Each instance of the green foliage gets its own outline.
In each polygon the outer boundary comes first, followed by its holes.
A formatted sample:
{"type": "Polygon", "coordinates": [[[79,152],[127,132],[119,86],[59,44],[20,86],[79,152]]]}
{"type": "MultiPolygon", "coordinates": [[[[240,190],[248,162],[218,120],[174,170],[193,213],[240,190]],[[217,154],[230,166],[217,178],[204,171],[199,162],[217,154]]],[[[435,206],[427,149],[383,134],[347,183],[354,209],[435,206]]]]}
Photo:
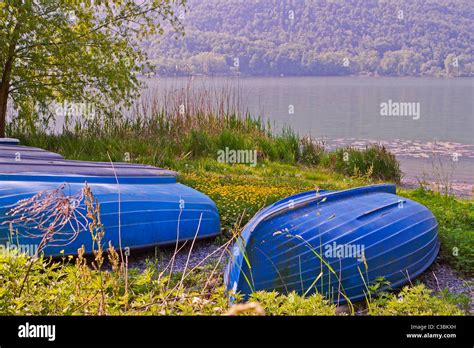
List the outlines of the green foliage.
{"type": "Polygon", "coordinates": [[[293,176],[265,176],[252,174],[253,172],[262,173],[262,168],[247,170],[248,166],[234,166],[231,170],[227,165],[220,169],[211,162],[207,160],[201,169],[197,169],[195,164],[190,164],[181,172],[180,181],[206,194],[216,202],[219,211],[225,239],[231,236],[235,224],[242,226],[259,210],[265,206],[293,194],[313,188],[306,180],[298,180],[293,176]]]}
{"type": "Polygon", "coordinates": [[[379,295],[381,289],[389,288],[390,286],[390,282],[388,281],[383,277],[378,276],[374,281],[367,285],[366,289],[368,290],[368,293],[370,297],[379,295]]]}
{"type": "MultiPolygon", "coordinates": [[[[28,261],[26,256],[1,256],[0,261],[0,314],[5,315],[105,315],[174,315],[223,314],[229,307],[222,285],[217,284],[212,293],[203,295],[202,291],[204,283],[201,281],[199,289],[190,286],[183,290],[176,287],[181,275],[177,273],[172,282],[168,284],[168,275],[163,275],[151,262],[143,272],[136,269],[129,270],[127,276],[118,268],[107,271],[101,271],[90,266],[84,258],[80,257],[73,262],[69,259],[57,262],[41,258],[35,261],[29,275],[25,289],[19,297],[18,292],[28,261]]],[[[209,279],[211,269],[201,269],[201,278],[209,279]]]]}
{"type": "Polygon", "coordinates": [[[309,315],[315,316],[320,315],[335,315],[336,311],[336,306],[332,304],[320,294],[316,293],[308,297],[304,297],[292,292],[286,295],[280,294],[276,292],[267,292],[259,291],[251,294],[249,301],[256,301],[261,305],[267,315],[289,315],[293,316],[302,315],[308,316],[309,315]]]}
{"type": "Polygon", "coordinates": [[[376,144],[370,146],[365,149],[361,150],[353,148],[338,149],[334,153],[330,154],[330,162],[333,166],[335,170],[341,173],[352,176],[365,176],[377,180],[387,180],[397,182],[399,182],[401,178],[401,172],[398,161],[393,154],[388,151],[385,147],[376,144]]]}
{"type": "Polygon", "coordinates": [[[471,2],[467,0],[452,1],[444,0],[425,1],[421,0],[386,1],[368,0],[344,1],[294,1],[288,0],[266,1],[245,1],[233,0],[222,2],[191,0],[189,4],[190,10],[186,18],[186,36],[184,40],[175,40],[171,34],[146,42],[146,46],[159,75],[221,74],[270,75],[346,75],[363,74],[393,76],[471,76],[473,69],[471,19],[474,15],[471,2]]]}
{"type": "Polygon", "coordinates": [[[458,307],[464,312],[467,314],[473,314],[470,311],[471,298],[469,295],[462,293],[461,294],[455,293],[451,293],[447,288],[439,292],[438,296],[441,298],[458,307]]]}
{"type": "Polygon", "coordinates": [[[313,142],[314,141],[310,138],[305,137],[301,139],[301,149],[299,158],[299,162],[303,164],[316,165],[320,164],[321,160],[325,153],[325,149],[321,144],[317,144],[313,142]]]}
{"type": "Polygon", "coordinates": [[[441,243],[440,258],[449,263],[460,272],[470,275],[474,274],[474,205],[472,201],[460,200],[452,196],[448,196],[438,193],[425,190],[421,188],[416,190],[410,191],[403,190],[399,194],[414,200],[424,205],[432,211],[438,222],[438,230],[441,243]]]}
{"type": "Polygon", "coordinates": [[[255,142],[248,135],[241,132],[236,131],[239,127],[234,127],[231,129],[224,129],[219,136],[218,143],[218,147],[223,150],[226,148],[238,150],[253,150],[255,147],[255,142]]]}
{"type": "Polygon", "coordinates": [[[191,130],[190,134],[187,137],[184,141],[184,147],[186,153],[190,152],[193,158],[197,158],[205,156],[215,155],[216,152],[215,147],[210,135],[206,132],[202,130],[191,130]]]}
{"type": "MultiPolygon", "coordinates": [[[[0,11],[0,75],[0,136],[4,136],[6,102],[9,97],[20,116],[14,121],[21,125],[33,122],[42,116],[47,119],[58,115],[58,106],[52,103],[88,103],[87,115],[81,114],[77,116],[91,116],[96,113],[109,114],[113,106],[128,106],[135,99],[141,87],[136,75],[146,69],[146,52],[136,45],[143,39],[151,35],[163,35],[165,23],[178,32],[182,32],[182,27],[174,13],[175,9],[184,5],[184,1],[178,0],[136,2],[132,0],[109,1],[107,7],[93,1],[85,5],[80,1],[57,0],[53,1],[30,1],[10,0],[5,2],[0,11]]],[[[69,117],[72,112],[65,104],[61,104],[62,116],[69,117]]]]}
{"type": "Polygon", "coordinates": [[[442,316],[453,315],[464,315],[463,311],[458,308],[451,302],[442,298],[443,297],[432,296],[432,291],[428,289],[423,285],[419,285],[412,287],[405,287],[397,294],[388,294],[373,301],[370,306],[370,315],[438,315],[442,316]]]}
{"type": "Polygon", "coordinates": [[[277,160],[288,163],[294,163],[298,160],[299,152],[299,137],[289,128],[284,128],[282,133],[280,137],[276,141],[275,145],[278,156],[277,158],[273,158],[272,160],[277,160]]]}
{"type": "MultiPolygon", "coordinates": [[[[194,272],[189,272],[180,288],[181,273],[174,273],[171,278],[159,270],[154,262],[148,261],[144,270],[132,269],[125,273],[120,265],[118,253],[109,248],[109,263],[112,269],[104,271],[90,266],[85,258],[80,255],[77,259],[67,258],[57,261],[40,258],[33,263],[24,291],[19,296],[19,291],[29,260],[25,255],[0,255],[0,314],[5,315],[192,315],[221,315],[228,312],[230,306],[220,275],[212,272],[214,265],[199,268],[194,272]],[[205,289],[210,280],[213,285],[205,289]]],[[[398,294],[385,293],[377,298],[372,298],[369,308],[369,315],[463,315],[464,311],[455,306],[460,304],[466,310],[469,297],[451,294],[446,291],[438,295],[434,295],[422,285],[406,287],[398,294]]],[[[251,295],[249,301],[258,303],[263,309],[266,315],[336,315],[336,307],[321,295],[316,293],[306,298],[293,293],[285,295],[274,292],[259,291],[251,295]]]]}

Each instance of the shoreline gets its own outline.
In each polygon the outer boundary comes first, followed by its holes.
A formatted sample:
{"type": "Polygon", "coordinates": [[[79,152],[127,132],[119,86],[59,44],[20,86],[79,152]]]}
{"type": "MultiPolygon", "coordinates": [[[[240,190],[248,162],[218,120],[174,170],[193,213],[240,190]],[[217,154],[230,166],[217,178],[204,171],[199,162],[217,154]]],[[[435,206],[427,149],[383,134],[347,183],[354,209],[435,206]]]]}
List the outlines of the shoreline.
{"type": "MultiPolygon", "coordinates": [[[[474,186],[470,184],[464,183],[450,182],[448,185],[447,190],[449,194],[453,195],[457,198],[466,199],[470,199],[474,198],[474,186]]],[[[400,188],[413,190],[412,189],[420,188],[420,184],[417,179],[410,178],[406,179],[404,178],[399,185],[400,188]]],[[[433,181],[428,181],[426,187],[427,188],[435,192],[442,192],[446,190],[446,186],[441,185],[433,181]]]]}
{"type": "Polygon", "coordinates": [[[425,141],[396,139],[392,140],[380,140],[348,138],[350,139],[338,138],[334,139],[314,140],[327,143],[327,149],[333,150],[338,148],[351,147],[361,150],[373,144],[379,144],[383,146],[394,155],[399,163],[403,174],[400,186],[409,189],[415,189],[420,186],[421,181],[428,188],[434,191],[446,191],[460,198],[471,198],[474,194],[474,145],[448,141],[425,141]]]}

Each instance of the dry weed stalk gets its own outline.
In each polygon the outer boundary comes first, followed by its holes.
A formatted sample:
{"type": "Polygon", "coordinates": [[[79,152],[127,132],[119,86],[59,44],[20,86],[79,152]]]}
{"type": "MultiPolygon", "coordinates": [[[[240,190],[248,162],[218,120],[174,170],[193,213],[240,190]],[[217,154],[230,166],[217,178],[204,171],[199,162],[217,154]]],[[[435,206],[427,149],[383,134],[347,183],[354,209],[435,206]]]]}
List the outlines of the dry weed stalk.
{"type": "Polygon", "coordinates": [[[31,197],[20,200],[7,214],[12,218],[5,222],[13,226],[23,227],[17,231],[22,236],[30,238],[41,238],[35,257],[47,246],[65,246],[73,242],[77,237],[80,231],[87,229],[87,213],[84,206],[80,207],[85,195],[85,189],[88,188],[87,182],[83,189],[78,193],[71,195],[66,195],[65,190],[68,184],[62,184],[57,188],[44,190],[31,197]]]}
{"type": "Polygon", "coordinates": [[[35,253],[28,262],[28,266],[17,296],[21,296],[29,274],[34,263],[43,249],[48,246],[65,246],[73,242],[77,237],[80,232],[86,229],[87,222],[86,211],[81,205],[88,187],[86,183],[84,188],[76,194],[68,196],[64,192],[67,184],[63,183],[57,188],[44,190],[31,197],[20,200],[7,214],[11,219],[5,222],[11,226],[22,227],[16,231],[21,235],[28,238],[41,238],[35,253]]]}

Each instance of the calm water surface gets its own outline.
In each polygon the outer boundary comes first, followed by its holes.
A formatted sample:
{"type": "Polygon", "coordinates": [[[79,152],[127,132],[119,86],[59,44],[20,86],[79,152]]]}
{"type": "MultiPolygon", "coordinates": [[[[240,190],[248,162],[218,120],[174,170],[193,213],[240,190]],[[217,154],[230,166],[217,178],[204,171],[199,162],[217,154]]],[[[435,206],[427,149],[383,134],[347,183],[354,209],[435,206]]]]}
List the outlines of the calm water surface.
{"type": "MultiPolygon", "coordinates": [[[[269,118],[278,130],[287,125],[302,135],[308,135],[324,140],[329,147],[349,145],[362,147],[371,142],[378,142],[384,144],[394,152],[400,160],[407,180],[415,181],[421,177],[431,178],[440,176],[451,181],[455,184],[474,184],[474,111],[473,107],[474,87],[474,78],[445,79],[423,78],[326,77],[237,78],[218,78],[196,77],[191,82],[193,88],[206,88],[235,87],[241,96],[240,104],[253,115],[260,115],[265,118],[269,118]],[[418,116],[381,116],[381,103],[388,103],[390,99],[392,102],[417,103],[420,111],[418,116]]],[[[190,83],[190,78],[161,78],[148,80],[152,93],[183,87],[190,83]]]]}

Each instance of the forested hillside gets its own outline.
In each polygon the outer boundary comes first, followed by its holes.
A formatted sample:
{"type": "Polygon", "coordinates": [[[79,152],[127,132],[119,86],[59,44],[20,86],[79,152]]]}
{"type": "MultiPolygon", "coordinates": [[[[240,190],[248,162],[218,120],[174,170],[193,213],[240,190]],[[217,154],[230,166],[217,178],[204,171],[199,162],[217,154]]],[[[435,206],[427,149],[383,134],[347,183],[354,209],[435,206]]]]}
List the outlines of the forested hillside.
{"type": "Polygon", "coordinates": [[[185,26],[185,37],[177,37],[172,34],[145,43],[156,73],[160,75],[178,75],[201,74],[215,75],[228,74],[261,75],[366,75],[405,76],[472,76],[473,70],[474,0],[412,0],[408,1],[358,0],[247,0],[188,0],[188,11],[180,16],[185,26]]]}

